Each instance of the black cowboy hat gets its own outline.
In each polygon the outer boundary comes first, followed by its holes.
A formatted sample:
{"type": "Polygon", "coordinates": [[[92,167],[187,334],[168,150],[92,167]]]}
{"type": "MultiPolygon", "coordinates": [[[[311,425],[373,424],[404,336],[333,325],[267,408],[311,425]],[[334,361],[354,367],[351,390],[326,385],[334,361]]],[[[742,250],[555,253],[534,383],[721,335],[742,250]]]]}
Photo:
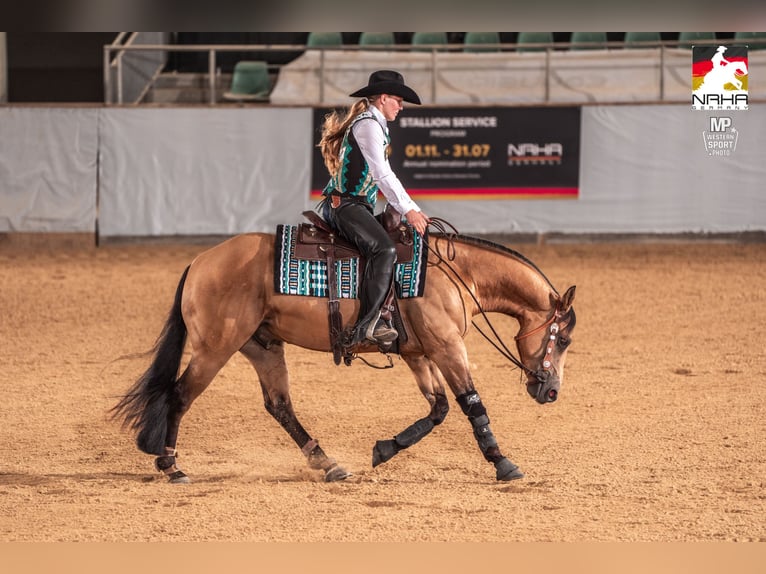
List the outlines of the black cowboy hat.
{"type": "Polygon", "coordinates": [[[406,102],[417,104],[421,104],[421,100],[413,89],[404,84],[403,76],[398,72],[390,70],[380,70],[372,73],[369,78],[368,85],[350,94],[351,97],[364,97],[382,94],[388,94],[402,97],[406,102]]]}

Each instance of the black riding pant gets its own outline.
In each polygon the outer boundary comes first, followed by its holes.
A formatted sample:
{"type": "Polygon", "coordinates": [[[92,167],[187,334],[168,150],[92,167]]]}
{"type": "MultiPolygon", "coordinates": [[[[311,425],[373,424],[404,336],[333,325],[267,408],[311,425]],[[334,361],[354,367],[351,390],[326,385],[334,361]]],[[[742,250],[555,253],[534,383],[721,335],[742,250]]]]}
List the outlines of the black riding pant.
{"type": "Polygon", "coordinates": [[[360,296],[360,309],[356,327],[358,332],[364,332],[371,320],[376,320],[391,286],[396,255],[395,245],[383,227],[374,216],[371,207],[365,203],[348,201],[343,203],[337,208],[330,210],[330,222],[338,231],[341,236],[355,245],[366,262],[362,282],[360,296]]]}

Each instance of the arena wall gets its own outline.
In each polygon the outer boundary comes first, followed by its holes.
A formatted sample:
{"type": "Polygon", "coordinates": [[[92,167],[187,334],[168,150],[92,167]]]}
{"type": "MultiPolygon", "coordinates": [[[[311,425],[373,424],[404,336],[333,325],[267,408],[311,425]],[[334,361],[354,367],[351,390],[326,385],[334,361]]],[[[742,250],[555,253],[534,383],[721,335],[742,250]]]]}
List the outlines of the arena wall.
{"type": "MultiPolygon", "coordinates": [[[[311,107],[136,108],[7,106],[0,109],[0,233],[93,232],[104,238],[193,235],[227,235],[252,231],[272,231],[277,223],[295,223],[314,203],[309,196],[314,136],[311,107]]],[[[620,233],[729,233],[766,231],[766,161],[766,110],[755,104],[745,111],[717,112],[692,111],[689,105],[595,105],[582,107],[579,189],[578,199],[522,199],[419,201],[426,212],[449,220],[463,233],[607,234],[620,233]],[[737,135],[736,147],[726,155],[712,155],[703,139],[710,126],[710,117],[729,117],[737,135]]]]}

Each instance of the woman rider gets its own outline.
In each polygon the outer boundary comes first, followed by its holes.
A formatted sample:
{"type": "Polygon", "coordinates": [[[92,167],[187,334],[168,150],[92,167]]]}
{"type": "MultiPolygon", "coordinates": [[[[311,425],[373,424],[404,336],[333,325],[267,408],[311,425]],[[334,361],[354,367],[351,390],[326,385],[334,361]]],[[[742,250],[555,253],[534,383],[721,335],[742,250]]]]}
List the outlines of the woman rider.
{"type": "Polygon", "coordinates": [[[349,96],[361,98],[342,116],[336,112],[327,115],[322,130],[322,137],[319,145],[331,178],[323,193],[325,197],[323,211],[325,218],[343,238],[353,243],[366,260],[360,291],[360,311],[349,342],[353,345],[366,341],[378,344],[391,342],[397,338],[397,331],[381,317],[381,308],[391,287],[396,256],[395,246],[380,222],[373,215],[379,190],[384,195],[389,205],[405,218],[421,235],[425,234],[429,219],[410,197],[393,171],[388,160],[390,139],[386,122],[394,120],[402,109],[404,101],[415,104],[421,103],[416,92],[406,85],[401,74],[390,70],[379,70],[371,74],[367,85],[349,96]]]}

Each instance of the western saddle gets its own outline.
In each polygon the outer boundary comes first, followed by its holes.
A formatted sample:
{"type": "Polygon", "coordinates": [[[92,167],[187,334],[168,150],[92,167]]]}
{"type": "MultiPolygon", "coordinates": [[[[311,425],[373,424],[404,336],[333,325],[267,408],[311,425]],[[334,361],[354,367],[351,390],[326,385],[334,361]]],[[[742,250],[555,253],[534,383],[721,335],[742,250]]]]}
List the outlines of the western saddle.
{"type": "MultiPolygon", "coordinates": [[[[337,366],[343,360],[346,365],[350,365],[356,350],[349,345],[350,335],[349,329],[343,330],[343,323],[339,305],[335,261],[358,257],[360,269],[364,268],[365,261],[354,245],[338,236],[325,220],[313,211],[304,211],[303,214],[309,223],[299,223],[294,256],[299,259],[322,260],[327,262],[329,332],[334,361],[337,366]]],[[[389,207],[378,218],[396,246],[397,262],[402,263],[412,261],[414,254],[414,232],[411,226],[402,222],[399,214],[389,207]]],[[[378,345],[381,352],[398,351],[398,345],[407,341],[407,335],[399,312],[393,282],[380,316],[390,322],[399,333],[399,337],[394,342],[378,345]]]]}

